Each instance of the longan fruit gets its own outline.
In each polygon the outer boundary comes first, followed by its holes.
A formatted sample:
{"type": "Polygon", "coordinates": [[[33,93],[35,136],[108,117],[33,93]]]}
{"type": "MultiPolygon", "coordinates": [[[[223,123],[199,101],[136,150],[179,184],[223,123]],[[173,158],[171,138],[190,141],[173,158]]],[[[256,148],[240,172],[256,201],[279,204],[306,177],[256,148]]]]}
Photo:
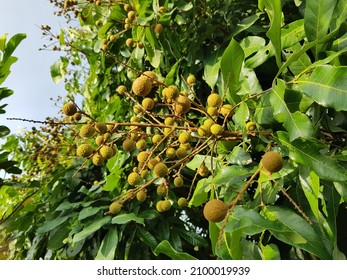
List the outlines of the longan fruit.
{"type": "Polygon", "coordinates": [[[246,124],[246,130],[250,132],[255,131],[257,127],[256,128],[256,123],[252,121],[248,122],[246,124]]]}
{"type": "Polygon", "coordinates": [[[136,96],[146,96],[151,92],[152,88],[152,83],[150,79],[148,77],[144,76],[141,76],[136,79],[135,80],[132,85],[132,89],[136,96]]]}
{"type": "Polygon", "coordinates": [[[164,28],[163,28],[162,24],[158,23],[157,23],[154,28],[154,31],[159,34],[162,33],[164,28]]]}
{"type": "Polygon", "coordinates": [[[175,178],[174,181],[174,186],[177,187],[182,187],[184,185],[184,181],[182,177],[180,176],[179,176],[175,178]]]}
{"type": "Polygon", "coordinates": [[[194,75],[192,74],[190,74],[187,78],[187,83],[190,85],[194,85],[196,83],[196,79],[194,75]]]}
{"type": "Polygon", "coordinates": [[[220,110],[220,113],[225,117],[229,117],[233,115],[233,106],[230,104],[226,104],[222,105],[222,106],[220,110]]]}
{"type": "Polygon", "coordinates": [[[155,106],[155,101],[151,98],[147,98],[149,97],[143,99],[141,104],[144,109],[148,111],[153,109],[155,106]]]}
{"type": "Polygon", "coordinates": [[[203,210],[203,214],[207,221],[216,223],[220,222],[224,219],[226,215],[228,210],[228,206],[223,201],[216,199],[212,199],[206,203],[203,210]]]}
{"type": "Polygon", "coordinates": [[[187,143],[191,141],[191,136],[190,132],[186,132],[188,131],[180,133],[180,135],[178,137],[178,141],[183,144],[187,143]]]}
{"type": "Polygon", "coordinates": [[[262,165],[268,172],[273,173],[280,171],[283,167],[283,161],[282,157],[276,152],[274,151],[270,151],[266,153],[262,156],[261,163],[262,165]]]}
{"type": "Polygon", "coordinates": [[[221,105],[222,101],[221,97],[216,93],[213,93],[209,95],[207,99],[207,104],[211,107],[219,107],[221,105]]]}
{"type": "Polygon", "coordinates": [[[104,163],[105,159],[98,153],[95,153],[92,158],[92,161],[95,166],[100,166],[104,163]]]}
{"type": "Polygon", "coordinates": [[[214,135],[218,135],[222,134],[223,130],[223,127],[221,125],[217,124],[213,124],[210,128],[210,132],[214,135]]]}
{"type": "Polygon", "coordinates": [[[190,110],[191,106],[191,102],[189,98],[181,95],[175,100],[174,107],[174,109],[176,114],[181,115],[186,113],[190,110]]]}
{"type": "Polygon", "coordinates": [[[141,177],[137,172],[133,172],[128,175],[128,180],[127,178],[129,185],[134,186],[140,183],[141,181],[141,177]]]}
{"type": "Polygon", "coordinates": [[[127,152],[132,152],[135,148],[136,144],[134,140],[129,138],[128,138],[124,140],[122,144],[123,150],[127,152]]]}
{"type": "Polygon", "coordinates": [[[136,197],[139,202],[141,202],[145,201],[147,197],[147,193],[145,191],[141,190],[142,191],[137,192],[136,197]]]}
{"type": "Polygon", "coordinates": [[[162,162],[159,162],[159,163],[155,165],[154,170],[153,168],[154,173],[156,176],[161,178],[166,176],[167,174],[168,176],[169,170],[166,164],[162,162]]]}
{"type": "Polygon", "coordinates": [[[78,146],[76,152],[77,156],[85,157],[89,157],[93,152],[93,149],[91,145],[87,144],[82,144],[78,146]]]}
{"type": "Polygon", "coordinates": [[[109,213],[114,214],[112,215],[116,215],[119,214],[123,205],[120,203],[116,201],[115,202],[111,202],[113,203],[109,206],[109,213]]]}
{"type": "Polygon", "coordinates": [[[137,156],[138,163],[139,162],[146,162],[149,157],[149,153],[145,151],[140,152],[137,156]]]}
{"type": "Polygon", "coordinates": [[[144,151],[146,149],[147,145],[147,143],[145,139],[141,139],[136,142],[136,146],[140,151],[144,151]]]}
{"type": "Polygon", "coordinates": [[[186,198],[182,197],[180,197],[177,201],[178,206],[181,207],[186,207],[188,206],[188,202],[186,198]]]}
{"type": "Polygon", "coordinates": [[[77,108],[75,104],[73,103],[67,103],[63,105],[62,110],[63,114],[65,114],[67,116],[72,116],[77,112],[77,108]]]}
{"type": "Polygon", "coordinates": [[[80,129],[80,134],[82,137],[89,138],[93,136],[95,132],[95,129],[93,125],[91,124],[87,124],[83,125],[80,129]]]}

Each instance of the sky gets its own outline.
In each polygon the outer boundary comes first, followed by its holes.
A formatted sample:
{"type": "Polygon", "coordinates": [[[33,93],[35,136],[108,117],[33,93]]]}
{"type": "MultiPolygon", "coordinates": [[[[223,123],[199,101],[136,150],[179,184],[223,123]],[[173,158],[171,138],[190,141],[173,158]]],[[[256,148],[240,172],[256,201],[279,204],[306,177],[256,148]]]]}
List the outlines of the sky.
{"type": "Polygon", "coordinates": [[[0,37],[7,33],[7,40],[17,33],[26,33],[27,37],[18,46],[13,55],[17,57],[18,61],[12,65],[10,74],[1,87],[6,87],[14,91],[13,95],[0,101],[0,105],[5,103],[9,105],[5,107],[6,114],[0,114],[0,125],[5,125],[10,128],[12,134],[17,133],[24,128],[31,128],[34,124],[18,121],[8,121],[6,118],[14,117],[37,120],[44,120],[48,116],[55,117],[58,113],[60,108],[56,107],[50,98],[57,99],[58,96],[65,96],[63,82],[57,85],[53,81],[50,75],[50,66],[64,53],[51,51],[38,51],[42,46],[49,43],[47,39],[42,36],[41,25],[49,25],[54,33],[58,34],[61,27],[65,25],[64,19],[53,15],[54,7],[48,0],[0,0],[1,15],[0,20],[0,37]]]}

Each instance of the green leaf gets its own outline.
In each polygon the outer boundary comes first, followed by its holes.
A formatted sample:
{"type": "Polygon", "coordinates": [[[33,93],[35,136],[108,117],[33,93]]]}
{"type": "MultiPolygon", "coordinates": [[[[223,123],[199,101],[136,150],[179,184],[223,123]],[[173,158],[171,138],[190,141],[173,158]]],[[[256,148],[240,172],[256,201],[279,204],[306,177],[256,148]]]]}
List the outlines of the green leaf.
{"type": "Polygon", "coordinates": [[[70,218],[74,216],[76,214],[69,214],[69,215],[58,217],[53,220],[46,220],[44,224],[41,228],[38,229],[38,233],[44,233],[52,230],[53,229],[54,229],[62,224],[70,218]]]}
{"type": "Polygon", "coordinates": [[[299,85],[302,91],[319,104],[325,107],[332,108],[338,111],[347,111],[347,66],[336,67],[328,65],[323,65],[325,66],[320,66],[315,69],[310,76],[304,76],[296,81],[299,85]]]}
{"type": "Polygon", "coordinates": [[[263,259],[266,260],[279,260],[281,259],[280,252],[277,245],[275,244],[269,244],[265,246],[262,246],[263,259]]]}
{"type": "Polygon", "coordinates": [[[101,210],[99,209],[101,208],[91,207],[85,207],[87,208],[83,208],[79,214],[78,220],[82,220],[86,218],[94,215],[101,210]]]}
{"type": "Polygon", "coordinates": [[[294,161],[310,167],[320,178],[325,180],[332,181],[347,181],[347,172],[333,157],[324,155],[320,153],[321,148],[321,144],[317,140],[313,139],[305,140],[298,139],[291,141],[287,133],[283,131],[279,131],[277,134],[278,139],[284,147],[285,146],[289,151],[289,157],[294,161]]]}
{"type": "Polygon", "coordinates": [[[10,129],[8,127],[1,125],[0,126],[0,138],[7,136],[9,133],[10,135],[10,129]]]}
{"type": "Polygon", "coordinates": [[[204,76],[204,78],[207,84],[213,89],[215,86],[217,82],[219,76],[220,64],[221,56],[221,52],[222,51],[218,50],[217,51],[213,53],[209,56],[207,58],[205,61],[204,76]]]}
{"type": "Polygon", "coordinates": [[[241,127],[245,127],[245,123],[248,121],[249,117],[249,110],[247,105],[246,102],[241,102],[237,109],[236,110],[235,114],[233,116],[233,120],[236,126],[241,127]]]}
{"type": "Polygon", "coordinates": [[[346,22],[347,18],[347,2],[342,0],[339,0],[337,4],[333,13],[332,18],[331,25],[330,25],[332,30],[333,30],[340,27],[343,22],[346,22]]]}
{"type": "MultiPolygon", "coordinates": [[[[305,13],[304,19],[305,19],[304,25],[305,29],[306,35],[310,43],[311,42],[324,38],[328,33],[329,27],[334,10],[338,0],[306,0],[305,13]]],[[[318,54],[322,46],[318,46],[314,50],[314,54],[317,61],[318,59],[318,54]]]]}
{"type": "Polygon", "coordinates": [[[241,20],[241,22],[239,22],[232,32],[231,31],[230,37],[233,37],[245,30],[246,30],[254,24],[259,18],[261,14],[262,13],[257,13],[241,20]]]}
{"type": "Polygon", "coordinates": [[[277,206],[266,206],[262,212],[265,217],[271,221],[273,221],[273,227],[268,230],[278,239],[290,245],[300,248],[316,255],[321,259],[332,259],[332,251],[323,245],[327,242],[323,242],[326,241],[324,237],[317,234],[312,227],[308,224],[306,220],[291,210],[277,206]]]}
{"type": "Polygon", "coordinates": [[[209,180],[205,178],[200,180],[199,180],[194,190],[194,192],[190,200],[189,201],[189,206],[193,206],[197,207],[201,205],[207,201],[208,196],[208,192],[209,180]]]}
{"type": "Polygon", "coordinates": [[[231,186],[241,182],[247,178],[252,175],[255,170],[243,167],[241,166],[233,165],[231,166],[227,166],[222,168],[217,172],[216,172],[214,177],[212,181],[212,183],[217,185],[222,185],[231,186]]]}
{"type": "Polygon", "coordinates": [[[142,227],[137,227],[137,232],[136,230],[137,235],[140,239],[140,240],[146,244],[151,247],[152,251],[156,250],[155,249],[158,245],[158,243],[154,236],[149,232],[142,227]]]}
{"type": "Polygon", "coordinates": [[[111,224],[124,224],[128,223],[132,221],[136,222],[136,223],[144,225],[144,219],[137,216],[133,213],[129,213],[131,214],[120,214],[112,218],[111,224]]]}
{"type": "Polygon", "coordinates": [[[85,239],[92,234],[97,231],[103,226],[111,221],[111,217],[110,216],[106,216],[99,220],[95,221],[94,221],[89,225],[83,228],[83,230],[75,234],[73,238],[73,242],[78,242],[85,239]]]}
{"type": "Polygon", "coordinates": [[[291,113],[284,99],[285,89],[286,89],[284,80],[277,80],[277,84],[272,89],[270,93],[271,96],[270,99],[271,104],[274,110],[274,115],[277,121],[281,122],[288,132],[290,137],[290,142],[300,137],[305,139],[311,137],[313,134],[313,127],[311,122],[308,116],[298,111],[291,113]]]}
{"type": "Polygon", "coordinates": [[[117,229],[111,227],[105,236],[101,244],[98,252],[96,257],[94,258],[97,260],[110,260],[114,259],[115,253],[118,243],[119,239],[118,238],[118,234],[117,229]]]}
{"type": "Polygon", "coordinates": [[[226,96],[229,101],[233,104],[237,103],[242,99],[236,94],[240,87],[240,75],[244,58],[244,53],[242,47],[238,44],[234,38],[233,38],[224,52],[221,59],[221,68],[224,84],[229,90],[226,96]]]}
{"type": "Polygon", "coordinates": [[[50,68],[51,76],[54,82],[57,84],[63,79],[66,73],[66,69],[68,65],[69,62],[67,58],[63,57],[61,57],[60,60],[56,61],[50,68]]]}
{"type": "Polygon", "coordinates": [[[208,246],[208,243],[205,238],[204,238],[200,235],[192,231],[187,231],[186,229],[182,229],[176,228],[176,232],[184,239],[193,246],[205,247],[208,246]]]}
{"type": "Polygon", "coordinates": [[[235,146],[232,151],[229,155],[227,155],[225,159],[229,162],[233,164],[242,165],[247,165],[251,163],[252,161],[251,155],[247,152],[241,147],[239,146],[235,146]]]}
{"type": "Polygon", "coordinates": [[[157,256],[161,253],[165,254],[173,260],[196,260],[196,258],[186,253],[181,252],[177,252],[171,245],[167,240],[165,240],[158,244],[159,245],[155,248],[154,253],[157,256]]]}
{"type": "Polygon", "coordinates": [[[0,88],[0,100],[1,100],[10,96],[14,93],[13,90],[11,90],[7,88],[0,88]]]}
{"type": "Polygon", "coordinates": [[[17,34],[12,37],[11,38],[6,45],[6,46],[4,50],[3,59],[2,58],[3,63],[7,63],[6,62],[11,56],[15,50],[21,42],[23,40],[26,38],[26,34],[18,33],[20,34],[17,34]]]}
{"type": "Polygon", "coordinates": [[[281,53],[282,49],[281,44],[281,35],[282,13],[282,6],[281,1],[275,0],[260,0],[259,2],[259,6],[260,10],[265,10],[267,13],[270,20],[270,27],[266,34],[270,40],[274,48],[277,66],[280,68],[281,66],[281,53]]]}

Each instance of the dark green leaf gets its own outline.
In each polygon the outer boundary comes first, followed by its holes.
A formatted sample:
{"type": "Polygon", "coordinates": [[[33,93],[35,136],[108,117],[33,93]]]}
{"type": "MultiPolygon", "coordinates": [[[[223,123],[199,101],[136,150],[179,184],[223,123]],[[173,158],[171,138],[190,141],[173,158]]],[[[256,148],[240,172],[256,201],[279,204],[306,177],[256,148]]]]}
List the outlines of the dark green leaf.
{"type": "Polygon", "coordinates": [[[136,223],[144,225],[144,219],[139,217],[135,214],[133,213],[131,213],[127,214],[120,214],[112,218],[111,224],[124,224],[128,223],[132,221],[136,222],[136,223]]]}
{"type": "Polygon", "coordinates": [[[118,234],[117,229],[111,227],[105,236],[101,244],[97,255],[95,258],[97,260],[110,260],[114,259],[115,252],[118,244],[118,234]]]}
{"type": "Polygon", "coordinates": [[[103,226],[111,221],[111,217],[110,216],[106,216],[99,220],[95,221],[94,221],[89,225],[83,228],[83,230],[75,234],[73,238],[73,242],[77,242],[81,241],[85,239],[89,236],[91,235],[98,230],[103,226]]]}
{"type": "Polygon", "coordinates": [[[167,240],[164,240],[155,248],[154,253],[157,257],[160,253],[162,253],[174,260],[195,260],[197,259],[188,254],[183,252],[179,252],[175,250],[167,240]]]}

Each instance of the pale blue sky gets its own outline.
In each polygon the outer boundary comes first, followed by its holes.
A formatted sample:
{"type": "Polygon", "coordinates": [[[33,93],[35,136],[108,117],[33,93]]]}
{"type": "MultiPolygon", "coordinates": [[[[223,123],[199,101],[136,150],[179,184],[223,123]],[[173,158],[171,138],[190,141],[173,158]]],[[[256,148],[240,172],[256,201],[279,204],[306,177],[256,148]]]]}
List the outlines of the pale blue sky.
{"type": "Polygon", "coordinates": [[[44,24],[51,26],[53,32],[58,33],[60,27],[65,24],[64,19],[58,17],[53,14],[53,5],[47,0],[0,0],[1,17],[0,18],[0,37],[8,32],[8,39],[17,33],[26,33],[27,37],[18,47],[13,55],[18,57],[18,61],[12,66],[10,75],[2,86],[14,90],[14,94],[10,97],[2,100],[2,104],[7,103],[6,111],[6,115],[0,115],[0,124],[8,126],[11,130],[11,133],[16,133],[19,128],[25,127],[30,128],[34,124],[6,120],[7,117],[16,117],[39,120],[45,120],[46,116],[56,116],[59,110],[50,99],[59,96],[64,96],[64,87],[63,83],[56,85],[52,80],[50,74],[50,66],[64,53],[48,51],[38,51],[48,41],[42,37],[42,32],[39,27],[44,24]]]}

